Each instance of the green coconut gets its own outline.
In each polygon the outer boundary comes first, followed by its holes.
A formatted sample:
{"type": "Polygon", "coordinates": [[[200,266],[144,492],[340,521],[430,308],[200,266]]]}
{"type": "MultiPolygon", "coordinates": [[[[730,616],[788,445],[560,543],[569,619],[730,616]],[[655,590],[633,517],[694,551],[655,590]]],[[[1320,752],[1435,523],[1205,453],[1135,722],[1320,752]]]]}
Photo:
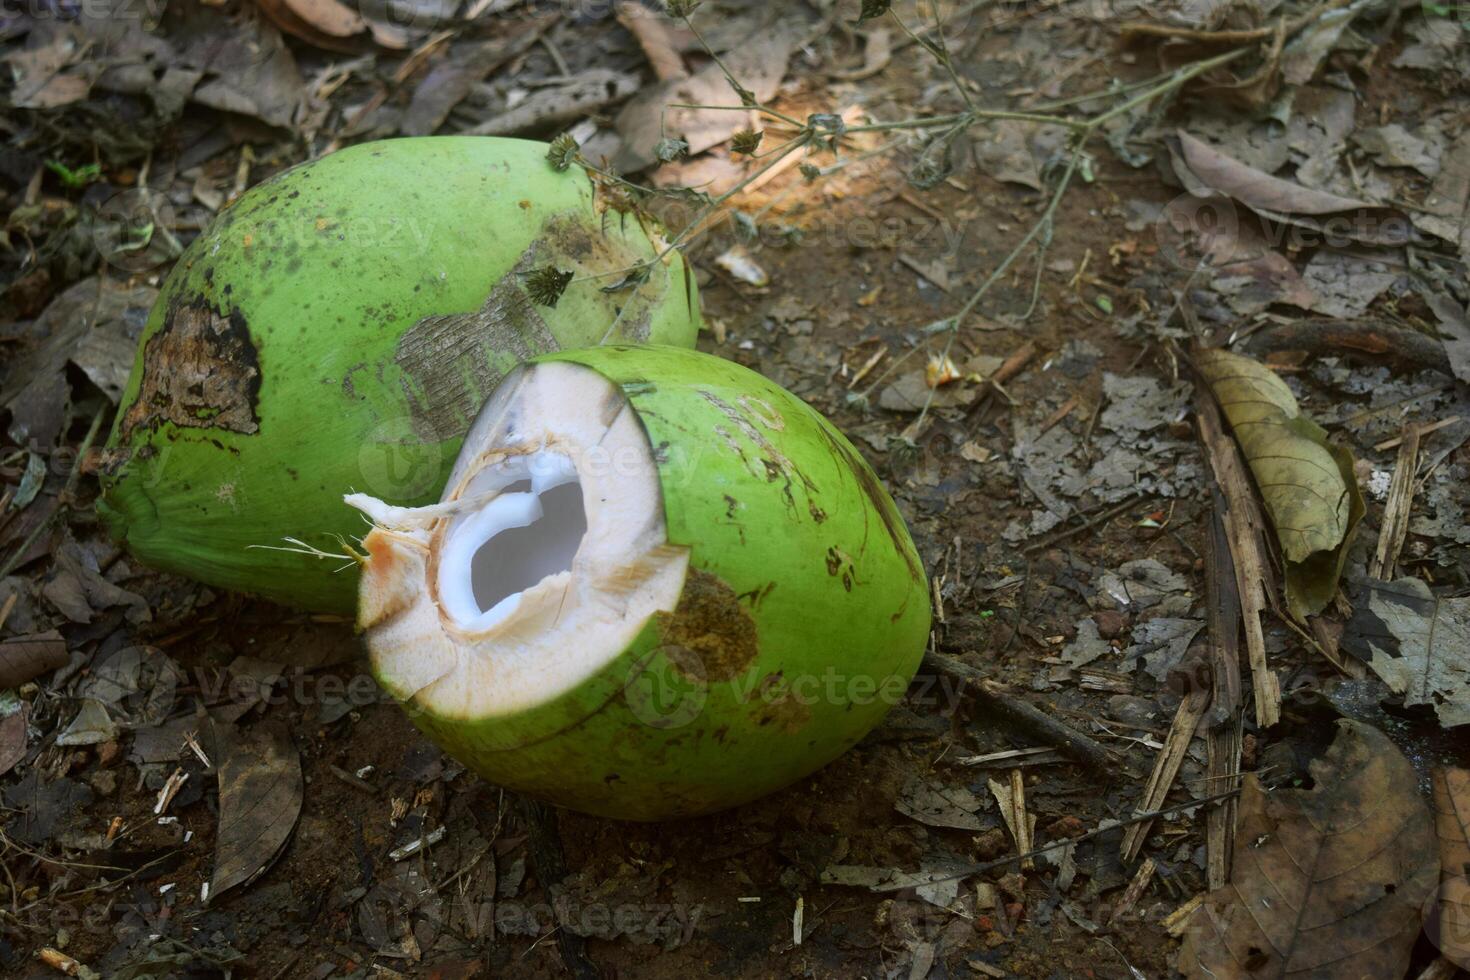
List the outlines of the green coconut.
{"type": "Polygon", "coordinates": [[[903,696],[925,650],[931,620],[927,578],[902,517],[870,467],[847,440],[816,411],[769,380],[724,359],[674,347],[618,345],[544,355],[512,371],[488,400],[466,440],[439,504],[400,509],[359,493],[346,498],[375,522],[367,539],[358,619],[375,675],[444,750],[492,782],[577,810],[619,818],[650,820],[699,814],[739,804],[798,780],[854,745],[903,696]]]}
{"type": "Polygon", "coordinates": [[[145,330],[109,443],[100,512],[133,554],[149,565],[314,610],[351,613],[358,593],[355,568],[335,574],[309,553],[337,554],[367,527],[340,505],[344,486],[407,505],[437,499],[469,423],[499,379],[526,357],[564,348],[647,340],[692,347],[700,323],[694,278],[676,250],[667,250],[658,230],[577,165],[556,169],[543,143],[483,137],[429,137],[361,144],[286,171],[250,190],[191,244],[165,283],[145,330]]]}

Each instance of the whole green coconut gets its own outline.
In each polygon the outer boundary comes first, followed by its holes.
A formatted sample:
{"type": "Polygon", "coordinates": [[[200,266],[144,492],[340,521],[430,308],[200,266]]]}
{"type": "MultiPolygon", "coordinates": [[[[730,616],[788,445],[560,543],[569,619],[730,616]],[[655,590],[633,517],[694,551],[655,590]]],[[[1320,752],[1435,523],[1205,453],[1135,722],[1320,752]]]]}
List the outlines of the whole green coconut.
{"type": "Polygon", "coordinates": [[[367,538],[359,617],[375,675],[439,746],[492,782],[593,814],[649,821],[727,808],[792,783],[853,746],[903,696],[925,650],[930,624],[928,580],[897,507],[852,445],[816,411],[762,376],[718,357],[670,347],[608,346],[541,356],[509,374],[488,401],[466,440],[439,505],[397,508],[360,494],[347,498],[377,525],[367,538]]]}
{"type": "Polygon", "coordinates": [[[668,250],[659,230],[581,168],[536,142],[484,137],[428,137],[360,144],[289,170],[248,191],[190,246],[167,279],[144,332],[109,444],[100,512],[133,554],[149,565],[318,611],[350,613],[358,591],[355,567],[339,572],[306,552],[341,554],[366,527],[339,503],[345,486],[408,505],[437,499],[463,435],[486,396],[509,369],[535,354],[614,341],[647,340],[692,347],[700,321],[694,278],[677,250],[668,250]]]}

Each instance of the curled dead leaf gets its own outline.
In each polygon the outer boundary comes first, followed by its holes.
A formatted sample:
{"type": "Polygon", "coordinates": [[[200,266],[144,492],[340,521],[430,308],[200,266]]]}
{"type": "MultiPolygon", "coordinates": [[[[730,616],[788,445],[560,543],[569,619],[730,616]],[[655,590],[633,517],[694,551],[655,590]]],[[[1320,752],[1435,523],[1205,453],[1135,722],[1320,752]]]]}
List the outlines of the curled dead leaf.
{"type": "Polygon", "coordinates": [[[358,11],[338,0],[255,0],[260,9],[277,27],[291,35],[321,48],[342,52],[353,52],[358,46],[356,39],[368,29],[366,23],[358,11]]]}
{"type": "Polygon", "coordinates": [[[1281,546],[1286,568],[1286,593],[1288,608],[1297,619],[1320,612],[1334,596],[1348,547],[1365,508],[1354,475],[1353,453],[1328,441],[1326,431],[1302,414],[1289,386],[1260,362],[1219,349],[1200,350],[1194,361],[1215,396],[1248,463],[1281,546]]]}
{"type": "Polygon", "coordinates": [[[1234,158],[1182,130],[1166,139],[1172,158],[1172,170],[1188,191],[1197,197],[1224,194],[1267,220],[1297,229],[1293,237],[1299,245],[1320,244],[1343,248],[1353,243],[1400,246],[1414,239],[1414,228],[1408,216],[1396,209],[1311,188],[1269,174],[1234,158]]]}

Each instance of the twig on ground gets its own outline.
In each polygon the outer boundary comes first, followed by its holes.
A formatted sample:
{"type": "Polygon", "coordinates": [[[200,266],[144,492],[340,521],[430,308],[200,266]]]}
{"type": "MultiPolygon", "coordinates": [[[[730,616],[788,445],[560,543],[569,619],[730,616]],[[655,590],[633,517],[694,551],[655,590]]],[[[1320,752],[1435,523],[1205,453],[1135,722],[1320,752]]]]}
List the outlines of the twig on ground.
{"type": "Polygon", "coordinates": [[[1023,774],[1019,768],[1012,768],[1005,783],[992,779],[986,782],[1000,807],[1002,816],[1016,843],[1020,867],[1024,870],[1035,870],[1034,860],[1027,855],[1033,848],[1032,842],[1036,816],[1030,813],[1026,804],[1023,774]]]}
{"type": "Polygon", "coordinates": [[[1117,759],[1100,743],[1011,694],[976,669],[952,657],[935,652],[927,653],[923,662],[924,667],[963,681],[970,692],[989,709],[1060,751],[1073,760],[1100,772],[1112,773],[1117,771],[1117,759]]]}
{"type": "MultiPolygon", "coordinates": [[[[1063,837],[1023,854],[1012,855],[973,865],[961,871],[939,876],[926,876],[926,883],[930,884],[967,878],[1014,864],[1024,859],[1034,858],[1043,854],[1073,846],[1130,825],[1233,798],[1239,794],[1238,788],[1184,802],[1117,821],[1073,837],[1063,837]]],[[[869,890],[875,892],[898,891],[913,887],[909,879],[869,886],[869,890]]]]}
{"type": "Polygon", "coordinates": [[[1109,507],[1094,515],[1081,524],[1065,529],[1050,536],[1041,541],[1029,544],[1022,549],[1022,554],[1030,554],[1053,547],[1062,541],[1090,530],[1108,522],[1145,499],[1145,494],[1135,493],[1130,495],[1116,505],[1109,507]]]}
{"type": "MultiPolygon", "coordinates": [[[[1157,863],[1151,858],[1146,858],[1139,867],[1135,875],[1109,916],[1109,922],[1119,921],[1137,902],[1149,885],[1157,869],[1157,863]]],[[[1129,828],[1130,832],[1139,827],[1146,827],[1148,824],[1136,824],[1129,828]]]]}

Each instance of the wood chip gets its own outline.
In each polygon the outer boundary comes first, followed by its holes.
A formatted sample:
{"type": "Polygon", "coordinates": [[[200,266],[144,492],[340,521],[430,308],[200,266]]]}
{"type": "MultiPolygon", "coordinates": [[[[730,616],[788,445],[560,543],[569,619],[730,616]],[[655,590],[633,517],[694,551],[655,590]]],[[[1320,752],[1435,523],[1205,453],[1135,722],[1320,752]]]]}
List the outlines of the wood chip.
{"type": "Polygon", "coordinates": [[[1109,922],[1118,922],[1130,911],[1144,893],[1157,869],[1156,862],[1151,858],[1144,858],[1135,875],[1110,915],[1109,922]]]}
{"type": "MultiPolygon", "coordinates": [[[[988,785],[1000,806],[1002,816],[1016,843],[1018,853],[1027,854],[1033,850],[1032,839],[1036,816],[1028,813],[1025,798],[1023,774],[1020,769],[1012,769],[1007,785],[988,779],[988,785]]],[[[1033,859],[1029,856],[1021,859],[1019,863],[1022,869],[1033,870],[1035,866],[1033,859]]]]}
{"type": "Polygon", "coordinates": [[[1193,913],[1204,901],[1206,894],[1201,893],[1196,895],[1165,918],[1162,924],[1168,933],[1175,938],[1182,936],[1193,913]]]}
{"type": "Polygon", "coordinates": [[[1387,581],[1397,577],[1396,570],[1397,561],[1407,535],[1413,500],[1420,445],[1420,428],[1410,423],[1404,429],[1386,502],[1375,554],[1368,567],[1370,578],[1387,581]]]}

